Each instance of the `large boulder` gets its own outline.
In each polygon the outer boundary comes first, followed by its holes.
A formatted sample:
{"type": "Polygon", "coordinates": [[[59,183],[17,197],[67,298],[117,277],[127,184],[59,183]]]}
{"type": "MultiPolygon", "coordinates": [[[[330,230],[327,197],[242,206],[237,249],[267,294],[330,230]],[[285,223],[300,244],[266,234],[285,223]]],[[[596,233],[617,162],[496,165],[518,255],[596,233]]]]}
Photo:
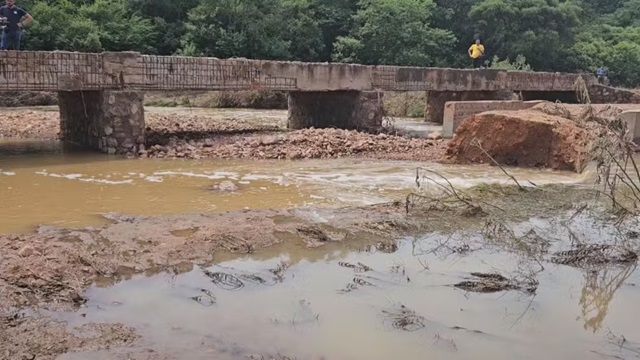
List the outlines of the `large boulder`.
{"type": "Polygon", "coordinates": [[[488,154],[499,164],[524,167],[539,167],[582,172],[587,161],[590,139],[588,133],[574,122],[566,118],[534,110],[524,110],[520,111],[491,111],[478,114],[466,119],[458,128],[447,150],[447,157],[451,162],[461,164],[486,163],[493,164],[488,154]]]}

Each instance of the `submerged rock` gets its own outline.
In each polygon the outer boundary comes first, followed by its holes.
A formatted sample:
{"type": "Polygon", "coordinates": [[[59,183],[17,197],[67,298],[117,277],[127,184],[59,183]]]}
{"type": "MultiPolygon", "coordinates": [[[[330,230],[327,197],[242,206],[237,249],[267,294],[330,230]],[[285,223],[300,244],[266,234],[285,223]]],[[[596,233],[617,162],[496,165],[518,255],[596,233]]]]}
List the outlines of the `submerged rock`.
{"type": "Polygon", "coordinates": [[[487,153],[499,164],[526,167],[538,167],[581,172],[586,165],[588,155],[587,151],[590,140],[588,133],[574,122],[563,117],[548,114],[540,111],[530,110],[521,111],[493,111],[481,113],[473,116],[464,121],[457,130],[447,149],[447,156],[450,161],[459,164],[484,163],[492,163],[487,153]]]}
{"type": "Polygon", "coordinates": [[[233,182],[229,181],[223,181],[214,187],[221,192],[234,192],[239,190],[239,189],[233,182]]]}

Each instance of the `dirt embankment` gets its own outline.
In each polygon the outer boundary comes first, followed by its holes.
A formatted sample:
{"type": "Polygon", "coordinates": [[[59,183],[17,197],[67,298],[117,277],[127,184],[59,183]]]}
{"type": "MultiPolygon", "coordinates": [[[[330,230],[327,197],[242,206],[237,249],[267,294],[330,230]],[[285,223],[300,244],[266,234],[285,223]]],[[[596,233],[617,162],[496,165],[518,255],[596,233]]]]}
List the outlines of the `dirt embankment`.
{"type": "Polygon", "coordinates": [[[547,114],[534,110],[525,110],[521,111],[492,111],[478,114],[464,121],[457,131],[447,150],[447,155],[456,163],[492,163],[491,157],[499,164],[526,167],[541,167],[580,172],[584,169],[587,161],[589,146],[591,140],[585,129],[580,128],[575,122],[561,117],[547,114]]]}
{"type": "Polygon", "coordinates": [[[615,120],[620,112],[638,106],[628,105],[607,106],[603,105],[568,105],[549,103],[542,103],[530,109],[517,111],[491,111],[478,114],[466,119],[458,128],[446,151],[446,161],[459,164],[482,163],[494,165],[494,159],[497,164],[527,167],[537,167],[582,172],[588,161],[592,160],[594,142],[606,129],[605,123],[615,120]]]}

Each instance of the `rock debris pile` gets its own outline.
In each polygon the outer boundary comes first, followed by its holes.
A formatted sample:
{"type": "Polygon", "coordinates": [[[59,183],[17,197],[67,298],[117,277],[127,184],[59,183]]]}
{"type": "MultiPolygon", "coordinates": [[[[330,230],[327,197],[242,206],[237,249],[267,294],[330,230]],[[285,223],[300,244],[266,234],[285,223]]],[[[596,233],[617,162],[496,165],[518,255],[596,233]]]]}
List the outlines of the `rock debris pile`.
{"type": "Polygon", "coordinates": [[[372,134],[346,130],[334,129],[311,129],[275,134],[246,136],[238,138],[237,141],[219,141],[213,138],[197,140],[180,140],[173,137],[167,145],[155,145],[140,154],[143,157],[168,158],[184,158],[267,159],[287,159],[291,160],[302,159],[353,157],[373,157],[381,159],[412,160],[422,161],[431,160],[436,160],[442,157],[446,149],[446,142],[441,140],[421,139],[412,139],[384,134],[372,134]]]}

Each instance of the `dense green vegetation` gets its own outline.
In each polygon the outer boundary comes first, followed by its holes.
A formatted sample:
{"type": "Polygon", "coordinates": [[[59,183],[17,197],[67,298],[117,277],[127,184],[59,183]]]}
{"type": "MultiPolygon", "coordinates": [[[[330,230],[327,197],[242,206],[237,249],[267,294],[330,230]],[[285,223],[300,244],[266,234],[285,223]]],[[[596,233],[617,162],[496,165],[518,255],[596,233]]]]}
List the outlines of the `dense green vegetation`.
{"type": "Polygon", "coordinates": [[[131,50],[154,54],[176,54],[312,61],[324,61],[427,66],[470,67],[466,50],[478,35],[486,45],[487,59],[500,59],[502,65],[517,61],[521,67],[544,71],[592,71],[604,64],[612,73],[614,83],[630,86],[640,86],[640,0],[200,0],[25,0],[20,2],[35,18],[26,35],[26,45],[28,49],[87,51],[108,51],[131,50]]]}

